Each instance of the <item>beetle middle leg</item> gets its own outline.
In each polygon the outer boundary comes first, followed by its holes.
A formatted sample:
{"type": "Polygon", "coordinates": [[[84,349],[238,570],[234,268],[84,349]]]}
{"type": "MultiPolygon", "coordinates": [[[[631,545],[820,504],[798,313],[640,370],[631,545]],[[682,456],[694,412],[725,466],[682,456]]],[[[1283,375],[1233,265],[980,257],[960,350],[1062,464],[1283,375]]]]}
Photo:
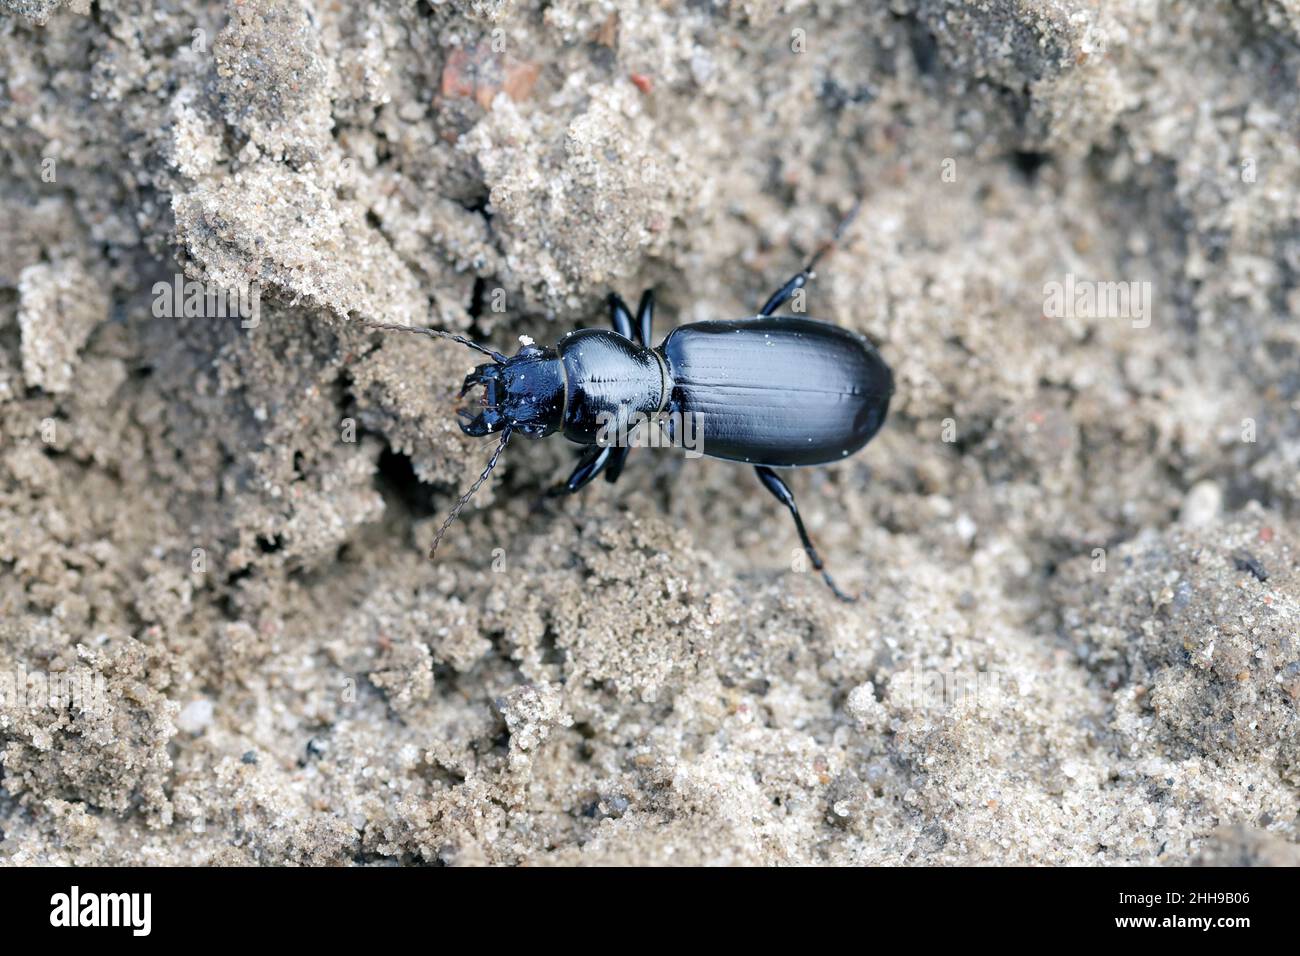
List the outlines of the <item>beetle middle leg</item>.
{"type": "Polygon", "coordinates": [[[785,483],[771,468],[764,466],[755,466],[756,473],[763,484],[791,513],[803,546],[815,569],[819,571],[825,581],[837,598],[846,602],[855,602],[856,598],[844,593],[825,569],[824,564],[806,530],[791,491],[785,483]]]}
{"type": "Polygon", "coordinates": [[[654,303],[653,290],[646,289],[643,293],[638,306],[636,321],[636,329],[640,346],[646,348],[652,348],[652,338],[654,303]]]}

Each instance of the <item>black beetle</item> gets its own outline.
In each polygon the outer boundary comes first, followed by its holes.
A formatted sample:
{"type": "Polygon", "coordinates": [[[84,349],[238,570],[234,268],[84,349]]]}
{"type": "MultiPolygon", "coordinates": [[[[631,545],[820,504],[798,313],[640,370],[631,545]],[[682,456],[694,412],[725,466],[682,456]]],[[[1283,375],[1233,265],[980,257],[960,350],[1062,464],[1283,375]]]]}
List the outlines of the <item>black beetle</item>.
{"type": "MultiPolygon", "coordinates": [[[[706,456],[753,465],[762,484],[790,511],[806,554],[837,597],[851,601],[835,584],[807,533],[790,489],[773,469],[826,464],[846,457],[863,447],[883,425],[894,388],[892,373],[873,345],[860,335],[826,322],[772,314],[809,281],[830,242],[768,300],[754,318],[698,322],[675,328],[657,348],[651,346],[654,299],[649,289],[643,295],[635,318],[617,293],[608,298],[613,330],[583,329],[568,333],[551,349],[527,343],[511,358],[443,330],[370,323],[373,328],[414,332],[448,338],[488,355],[493,361],[480,365],[466,378],[460,396],[479,385],[484,389],[479,415],[460,410],[462,431],[471,436],[502,435],[483,473],[457,503],[435,537],[429,553],[432,558],[444,533],[491,472],[513,433],[539,439],[560,430],[568,440],[590,448],[565,482],[553,489],[552,494],[575,494],[603,471],[608,482],[617,481],[630,449],[626,442],[609,443],[610,424],[665,416],[675,423],[690,415],[703,423],[703,452],[706,456]]],[[[835,233],[837,238],[852,217],[852,212],[835,233]]]]}

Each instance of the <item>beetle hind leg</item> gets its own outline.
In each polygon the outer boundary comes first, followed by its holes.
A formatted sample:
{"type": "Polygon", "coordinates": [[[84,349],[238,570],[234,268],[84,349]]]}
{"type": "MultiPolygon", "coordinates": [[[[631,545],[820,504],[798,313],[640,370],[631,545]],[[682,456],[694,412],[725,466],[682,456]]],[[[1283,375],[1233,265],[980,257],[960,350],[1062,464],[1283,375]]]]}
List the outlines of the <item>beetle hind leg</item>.
{"type": "Polygon", "coordinates": [[[755,470],[761,482],[790,512],[804,548],[815,569],[820,572],[825,582],[839,600],[850,603],[855,602],[857,598],[844,593],[837,585],[825,567],[804,526],[792,493],[786,484],[771,468],[764,466],[756,466],[755,470]]]}
{"type": "Polygon", "coordinates": [[[818,249],[802,270],[785,283],[781,288],[771,295],[759,312],[760,317],[769,317],[815,276],[815,269],[820,260],[834,248],[858,213],[861,203],[860,199],[853,206],[849,212],[839,223],[831,239],[818,249]]]}
{"type": "Polygon", "coordinates": [[[759,316],[764,317],[770,316],[788,300],[799,289],[804,287],[813,274],[810,269],[805,269],[793,277],[770,297],[759,311],[759,316]]]}

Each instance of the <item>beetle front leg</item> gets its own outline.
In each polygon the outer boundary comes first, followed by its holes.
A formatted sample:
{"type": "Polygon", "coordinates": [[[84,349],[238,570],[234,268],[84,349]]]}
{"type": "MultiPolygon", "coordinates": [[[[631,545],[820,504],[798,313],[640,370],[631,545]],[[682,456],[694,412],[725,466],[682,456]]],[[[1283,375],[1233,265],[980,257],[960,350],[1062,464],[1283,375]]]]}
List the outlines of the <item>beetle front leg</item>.
{"type": "Polygon", "coordinates": [[[580,490],[593,480],[605,467],[609,460],[612,452],[618,450],[612,446],[594,446],[582,459],[566,481],[553,487],[548,493],[549,496],[556,496],[573,494],[580,490]]]}
{"type": "Polygon", "coordinates": [[[654,310],[654,297],[652,289],[645,289],[639,303],[636,321],[636,329],[640,345],[647,349],[652,347],[653,314],[654,310]]]}
{"type": "Polygon", "coordinates": [[[605,477],[607,482],[612,484],[618,480],[631,448],[627,446],[619,446],[613,448],[605,468],[605,477]]]}
{"type": "Polygon", "coordinates": [[[853,602],[858,599],[848,595],[841,591],[825,568],[823,563],[804,526],[792,493],[786,484],[771,468],[764,466],[755,466],[756,473],[763,484],[791,513],[803,546],[815,569],[821,572],[823,579],[838,599],[847,602],[853,602]]]}
{"type": "Polygon", "coordinates": [[[608,300],[610,312],[611,325],[618,334],[631,340],[634,334],[632,316],[624,300],[616,293],[610,293],[608,300]]]}

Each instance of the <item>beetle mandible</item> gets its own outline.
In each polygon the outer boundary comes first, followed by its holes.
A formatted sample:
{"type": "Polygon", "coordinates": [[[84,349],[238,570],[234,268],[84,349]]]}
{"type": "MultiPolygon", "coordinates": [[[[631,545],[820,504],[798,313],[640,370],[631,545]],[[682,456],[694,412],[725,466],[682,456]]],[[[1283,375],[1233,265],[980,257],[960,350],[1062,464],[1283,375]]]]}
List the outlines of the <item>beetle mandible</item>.
{"type": "Polygon", "coordinates": [[[860,450],[882,427],[894,389],[892,373],[874,346],[860,335],[827,322],[773,314],[813,277],[816,264],[838,239],[858,209],[854,208],[808,264],[768,298],[756,316],[738,320],[697,322],[674,328],[657,348],[652,346],[654,299],[650,289],[643,294],[635,317],[616,292],[608,297],[612,329],[581,329],[567,333],[550,349],[527,343],[511,358],[458,335],[442,330],[367,322],[372,328],[413,332],[451,339],[490,357],[466,377],[459,396],[482,386],[481,412],[472,416],[465,408],[458,411],[461,429],[470,436],[501,435],[486,468],[453,508],[434,538],[428,555],[432,559],[445,532],[494,468],[513,434],[539,439],[557,432],[588,449],[566,481],[553,488],[551,494],[575,494],[602,473],[611,484],[619,478],[631,447],[627,444],[606,444],[611,419],[696,416],[702,423],[704,456],[751,465],[765,488],[789,510],[806,554],[835,595],[845,601],[855,600],[838,588],[806,531],[792,492],[774,469],[829,464],[860,450]]]}

